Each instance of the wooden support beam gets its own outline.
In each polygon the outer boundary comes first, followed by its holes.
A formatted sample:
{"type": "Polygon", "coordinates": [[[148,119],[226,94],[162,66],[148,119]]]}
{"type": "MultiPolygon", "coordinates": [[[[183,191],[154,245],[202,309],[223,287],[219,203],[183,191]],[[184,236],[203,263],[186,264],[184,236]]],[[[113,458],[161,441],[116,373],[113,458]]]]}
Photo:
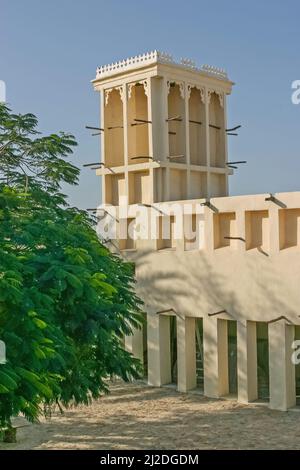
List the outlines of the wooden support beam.
{"type": "Polygon", "coordinates": [[[197,125],[202,125],[202,122],[200,121],[193,120],[189,120],[190,123],[199,124],[197,125]]]}
{"type": "Polygon", "coordinates": [[[181,123],[182,119],[182,118],[179,114],[178,116],[170,117],[169,116],[166,120],[167,122],[174,121],[180,121],[181,123]]]}

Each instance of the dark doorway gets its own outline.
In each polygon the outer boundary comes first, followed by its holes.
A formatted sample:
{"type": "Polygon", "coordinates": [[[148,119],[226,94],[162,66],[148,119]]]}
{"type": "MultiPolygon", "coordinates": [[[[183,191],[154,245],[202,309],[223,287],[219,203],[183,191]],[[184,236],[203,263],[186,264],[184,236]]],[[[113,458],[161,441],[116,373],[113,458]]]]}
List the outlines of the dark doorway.
{"type": "Polygon", "coordinates": [[[228,323],[228,368],[229,390],[229,394],[233,395],[237,395],[237,322],[230,320],[228,323]]]}
{"type": "Polygon", "coordinates": [[[196,347],[196,379],[197,389],[204,391],[204,378],[203,343],[203,319],[201,318],[196,318],[195,321],[195,325],[196,347]]]}
{"type": "Polygon", "coordinates": [[[264,322],[257,322],[256,326],[257,332],[257,373],[258,395],[258,399],[261,401],[269,401],[269,351],[268,328],[268,324],[264,322]]]}
{"type": "Polygon", "coordinates": [[[147,378],[148,376],[148,353],[147,334],[147,314],[144,314],[143,317],[142,333],[143,337],[143,361],[144,377],[147,378]]]}
{"type": "Polygon", "coordinates": [[[176,317],[174,316],[170,316],[170,338],[171,360],[171,383],[173,384],[177,384],[178,373],[177,370],[177,324],[176,317]]]}

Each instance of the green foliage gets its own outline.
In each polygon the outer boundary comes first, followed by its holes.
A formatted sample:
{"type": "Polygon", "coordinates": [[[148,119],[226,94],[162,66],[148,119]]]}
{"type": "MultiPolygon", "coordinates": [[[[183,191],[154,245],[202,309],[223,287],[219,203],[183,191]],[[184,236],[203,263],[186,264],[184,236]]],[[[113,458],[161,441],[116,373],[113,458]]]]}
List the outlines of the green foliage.
{"type": "Polygon", "coordinates": [[[38,137],[36,117],[30,114],[14,116],[5,105],[0,105],[0,337],[6,344],[7,363],[0,366],[0,426],[9,425],[12,416],[22,413],[30,420],[35,420],[49,406],[60,401],[66,406],[70,404],[87,403],[107,390],[106,379],[115,374],[126,380],[139,375],[140,363],[122,348],[123,334],[128,334],[133,326],[139,326],[141,302],[134,293],[133,267],[108,251],[99,241],[90,218],[85,212],[68,206],[65,197],[60,191],[61,183],[77,184],[79,170],[66,160],[76,143],[73,136],[67,134],[51,135],[47,137],[38,137]]]}

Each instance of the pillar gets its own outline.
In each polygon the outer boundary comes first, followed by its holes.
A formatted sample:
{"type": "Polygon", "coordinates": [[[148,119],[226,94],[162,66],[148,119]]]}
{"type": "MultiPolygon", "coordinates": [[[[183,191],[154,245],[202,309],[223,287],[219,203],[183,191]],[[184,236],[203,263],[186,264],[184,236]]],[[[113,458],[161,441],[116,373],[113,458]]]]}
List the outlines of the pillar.
{"type": "Polygon", "coordinates": [[[280,320],[269,324],[269,362],[270,384],[270,408],[278,410],[285,411],[289,408],[296,405],[295,366],[292,361],[292,354],[293,352],[292,345],[295,335],[295,327],[286,323],[285,320],[280,320]]]}
{"type": "MultiPolygon", "coordinates": [[[[100,128],[104,129],[105,123],[105,94],[103,88],[100,92],[100,128]]],[[[100,161],[104,163],[105,163],[105,141],[104,132],[100,132],[100,161]]],[[[105,176],[102,176],[101,181],[101,185],[102,203],[106,203],[107,202],[106,197],[106,183],[105,176]]]]}
{"type": "MultiPolygon", "coordinates": [[[[168,94],[169,90],[167,84],[168,80],[165,78],[163,78],[163,85],[162,108],[162,113],[164,117],[164,126],[162,127],[164,134],[165,139],[164,140],[164,150],[163,159],[168,162],[167,158],[170,154],[169,143],[168,126],[168,122],[165,120],[169,117],[168,100],[168,94]]],[[[170,198],[170,165],[168,164],[165,169],[165,175],[164,192],[163,190],[164,196],[164,200],[169,202],[170,198]]]]}
{"type": "Polygon", "coordinates": [[[246,321],[245,323],[237,322],[237,359],[238,381],[238,401],[242,403],[247,403],[256,400],[258,392],[257,387],[257,349],[256,326],[256,322],[246,321]]]}
{"type": "MultiPolygon", "coordinates": [[[[224,118],[223,119],[224,125],[224,129],[228,128],[227,127],[227,104],[226,93],[223,93],[223,114],[224,118]]],[[[225,163],[228,162],[228,149],[227,134],[228,133],[224,132],[224,143],[223,141],[225,156],[225,163]]],[[[229,186],[228,175],[228,171],[224,174],[226,175],[225,182],[226,187],[225,189],[225,193],[228,197],[229,191],[229,186]]]]}
{"type": "MultiPolygon", "coordinates": [[[[129,173],[128,169],[129,165],[128,144],[128,85],[124,82],[120,87],[120,93],[123,106],[123,127],[124,133],[123,131],[124,153],[125,178],[125,194],[127,198],[126,207],[129,203],[129,173]]],[[[123,203],[124,205],[124,200],[123,203]]]]}
{"type": "Polygon", "coordinates": [[[206,316],[203,320],[203,332],[204,354],[204,394],[209,397],[220,397],[229,393],[228,362],[228,343],[227,322],[226,320],[218,319],[214,316],[210,317],[206,316]]]}
{"type": "Polygon", "coordinates": [[[195,329],[195,318],[191,317],[177,317],[177,351],[178,373],[178,391],[186,392],[195,388],[197,384],[196,379],[196,352],[195,329]]]}
{"type": "Polygon", "coordinates": [[[191,185],[190,164],[191,164],[190,159],[190,132],[189,111],[189,107],[190,91],[189,86],[186,82],[184,85],[184,97],[185,111],[184,115],[185,127],[185,152],[187,167],[187,178],[186,182],[187,186],[186,185],[187,191],[186,196],[188,199],[191,198],[191,185]]]}
{"type": "Polygon", "coordinates": [[[211,196],[211,187],[210,168],[210,137],[209,118],[210,120],[209,113],[209,96],[208,91],[209,90],[205,89],[205,136],[206,156],[207,176],[207,197],[210,198],[211,196]]]}
{"type": "Polygon", "coordinates": [[[147,324],[148,328],[147,332],[148,350],[148,385],[160,387],[165,384],[171,383],[171,360],[170,337],[170,323],[169,316],[153,314],[147,314],[147,324]]]}

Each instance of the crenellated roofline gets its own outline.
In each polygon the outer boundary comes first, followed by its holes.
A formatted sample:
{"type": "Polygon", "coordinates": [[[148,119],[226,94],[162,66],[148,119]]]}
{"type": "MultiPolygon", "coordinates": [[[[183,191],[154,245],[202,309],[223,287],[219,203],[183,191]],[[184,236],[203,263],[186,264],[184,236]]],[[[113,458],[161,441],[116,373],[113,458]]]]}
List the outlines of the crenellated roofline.
{"type": "Polygon", "coordinates": [[[172,55],[156,50],[152,51],[109,64],[97,67],[96,75],[96,79],[100,79],[124,72],[132,70],[137,68],[155,64],[166,64],[175,65],[185,69],[194,71],[217,78],[224,80],[228,80],[227,72],[223,69],[208,65],[204,65],[197,67],[194,61],[186,58],[182,58],[178,61],[174,60],[172,55]]]}

